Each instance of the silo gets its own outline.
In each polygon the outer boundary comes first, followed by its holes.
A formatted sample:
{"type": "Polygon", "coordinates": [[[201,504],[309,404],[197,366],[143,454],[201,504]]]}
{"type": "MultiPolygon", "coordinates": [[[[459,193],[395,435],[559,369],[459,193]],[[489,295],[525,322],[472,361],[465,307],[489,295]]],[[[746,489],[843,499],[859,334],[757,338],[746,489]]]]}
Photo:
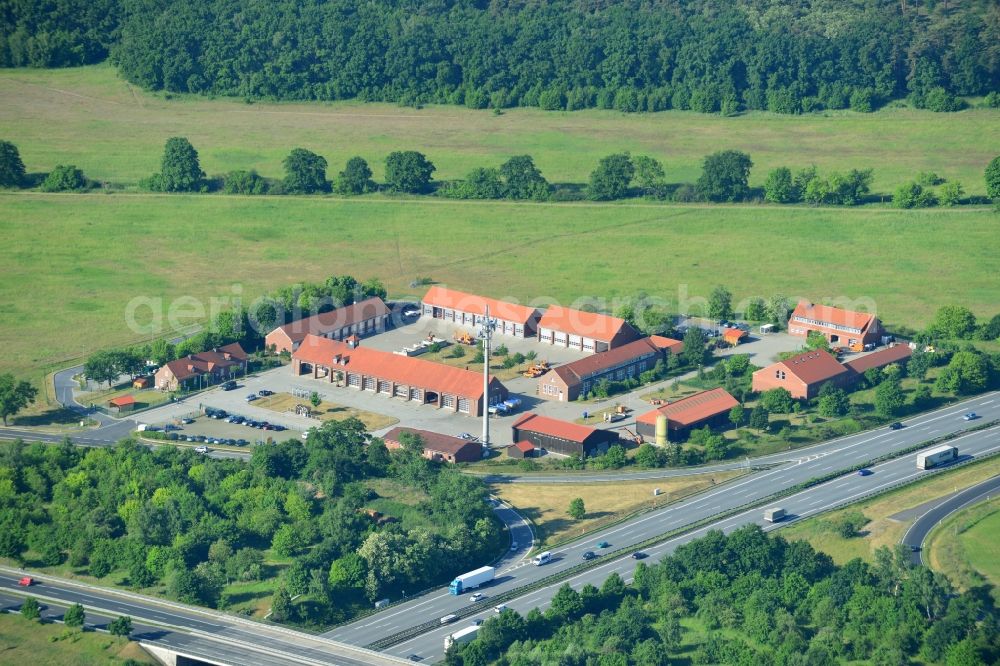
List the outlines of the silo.
{"type": "Polygon", "coordinates": [[[656,446],[663,447],[667,446],[667,417],[662,414],[657,416],[655,427],[655,442],[656,446]]]}

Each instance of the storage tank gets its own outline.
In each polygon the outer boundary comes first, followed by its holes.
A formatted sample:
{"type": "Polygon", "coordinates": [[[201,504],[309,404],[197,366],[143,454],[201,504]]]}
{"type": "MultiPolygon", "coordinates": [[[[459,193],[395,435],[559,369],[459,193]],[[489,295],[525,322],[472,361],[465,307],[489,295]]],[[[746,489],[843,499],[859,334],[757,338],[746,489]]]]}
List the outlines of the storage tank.
{"type": "Polygon", "coordinates": [[[664,447],[667,445],[667,417],[662,414],[657,416],[655,427],[655,446],[664,447]]]}

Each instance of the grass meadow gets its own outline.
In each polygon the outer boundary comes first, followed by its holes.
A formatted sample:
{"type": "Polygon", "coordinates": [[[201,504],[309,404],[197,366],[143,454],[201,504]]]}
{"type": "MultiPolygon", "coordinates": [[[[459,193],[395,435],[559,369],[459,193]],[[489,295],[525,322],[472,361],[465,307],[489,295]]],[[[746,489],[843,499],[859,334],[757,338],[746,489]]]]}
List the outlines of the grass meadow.
{"type": "Polygon", "coordinates": [[[130,659],[139,664],[154,664],[158,663],[135,642],[113,637],[106,633],[65,628],[62,624],[46,623],[24,619],[19,613],[0,613],[0,652],[4,664],[44,664],[48,666],[108,666],[125,663],[130,659]]]}
{"type": "MultiPolygon", "coordinates": [[[[277,287],[340,273],[382,278],[393,296],[420,295],[408,286],[418,275],[496,297],[569,303],[582,296],[615,299],[642,290],[665,300],[673,309],[694,311],[715,284],[727,285],[737,296],[841,298],[874,305],[887,323],[923,326],[940,304],[961,302],[982,316],[993,316],[1000,301],[1000,242],[994,213],[980,206],[905,212],[874,206],[852,209],[794,207],[673,205],[648,202],[545,204],[389,198],[173,196],[136,193],[58,195],[0,193],[0,372],[12,371],[40,383],[46,373],[103,347],[151,339],[125,324],[132,298],[163,299],[164,307],[187,295],[206,305],[172,323],[190,325],[205,322],[210,297],[251,299],[277,287]]],[[[282,158],[298,145],[326,156],[331,178],[350,155],[362,154],[380,179],[384,156],[394,149],[420,149],[438,166],[436,178],[459,178],[476,166],[496,166],[513,154],[529,153],[552,182],[584,183],[599,158],[615,150],[651,154],[664,162],[670,182],[694,181],[704,155],[723,148],[746,149],[756,162],[750,181],[759,186],[773,166],[815,164],[821,169],[875,168],[874,192],[885,193],[924,170],[961,181],[970,194],[984,194],[983,168],[1000,150],[996,110],[977,109],[945,115],[899,108],[866,115],[849,112],[791,117],[760,112],[732,118],[681,112],[629,115],[607,111],[558,113],[516,108],[499,115],[456,107],[409,108],[356,102],[247,104],[242,101],[144,93],[121,81],[109,65],[57,70],[0,70],[0,137],[17,143],[29,172],[46,172],[58,163],[75,163],[90,177],[134,189],[139,180],[157,170],[165,139],[176,134],[191,138],[209,176],[240,168],[279,178],[282,158]]]]}
{"type": "Polygon", "coordinates": [[[929,533],[924,552],[932,567],[947,574],[949,578],[959,589],[966,590],[981,587],[989,588],[995,600],[1000,601],[1000,541],[996,538],[1000,531],[1000,498],[994,497],[963,509],[946,518],[929,533]]]}
{"type": "Polygon", "coordinates": [[[53,367],[107,346],[148,340],[153,335],[133,331],[125,320],[133,298],[153,299],[135,310],[138,324],[153,323],[152,308],[162,317],[162,331],[203,321],[212,307],[210,298],[250,300],[277,287],[342,273],[381,278],[394,296],[421,294],[408,286],[416,276],[427,276],[454,287],[524,302],[572,302],[586,296],[611,300],[643,290],[666,301],[671,308],[694,310],[715,284],[725,284],[739,299],[782,293],[790,297],[869,299],[887,324],[924,325],[941,304],[962,302],[982,316],[993,316],[1000,301],[1000,236],[995,233],[996,215],[985,209],[911,211],[871,208],[841,210],[752,206],[548,204],[290,197],[280,198],[136,194],[53,195],[0,193],[0,322],[0,369],[38,378],[53,367]],[[182,297],[198,298],[203,310],[176,300],[182,297]]]}
{"type": "Polygon", "coordinates": [[[418,109],[354,102],[320,103],[246,103],[240,100],[146,93],[124,82],[109,64],[60,70],[0,69],[0,137],[16,142],[29,171],[47,171],[57,164],[74,163],[95,179],[131,184],[157,170],[165,139],[178,135],[188,137],[200,153],[203,168],[210,176],[236,169],[255,169],[265,176],[281,177],[281,161],[293,147],[304,147],[327,157],[332,177],[352,155],[362,155],[380,180],[385,156],[393,150],[412,149],[424,152],[437,167],[436,179],[461,178],[475,166],[498,166],[512,155],[529,153],[551,182],[585,183],[601,156],[620,151],[651,155],[663,161],[669,182],[692,182],[697,178],[704,155],[730,147],[748,152],[755,163],[750,183],[761,186],[769,170],[777,166],[804,167],[814,163],[821,171],[874,168],[873,192],[887,194],[922,171],[933,171],[947,179],[960,181],[970,195],[985,195],[983,169],[1000,151],[997,109],[973,109],[949,115],[896,107],[868,115],[845,111],[797,116],[755,112],[731,118],[676,111],[647,114],[624,114],[614,111],[546,112],[536,109],[510,109],[498,116],[489,111],[442,105],[418,109]]]}

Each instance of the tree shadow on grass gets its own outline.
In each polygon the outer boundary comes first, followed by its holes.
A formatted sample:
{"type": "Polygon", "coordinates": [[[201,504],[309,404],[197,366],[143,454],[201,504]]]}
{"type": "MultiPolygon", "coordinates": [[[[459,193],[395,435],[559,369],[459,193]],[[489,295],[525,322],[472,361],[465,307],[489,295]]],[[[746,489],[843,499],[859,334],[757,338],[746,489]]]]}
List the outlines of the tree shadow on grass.
{"type": "Polygon", "coordinates": [[[32,426],[55,425],[73,425],[78,423],[81,418],[80,414],[69,409],[60,407],[47,410],[38,414],[18,416],[8,419],[9,423],[14,426],[32,426]]]}

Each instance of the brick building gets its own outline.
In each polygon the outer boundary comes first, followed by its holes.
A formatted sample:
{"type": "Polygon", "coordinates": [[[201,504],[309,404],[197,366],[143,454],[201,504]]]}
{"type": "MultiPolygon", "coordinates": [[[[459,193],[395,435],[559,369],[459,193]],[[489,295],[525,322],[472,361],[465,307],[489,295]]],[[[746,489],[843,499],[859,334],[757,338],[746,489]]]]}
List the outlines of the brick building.
{"type": "Polygon", "coordinates": [[[602,352],[619,347],[639,339],[640,335],[632,326],[620,318],[553,305],[546,309],[538,324],[538,338],[540,342],[579,350],[590,353],[602,352]]]}
{"type": "Polygon", "coordinates": [[[483,459],[483,448],[480,443],[426,430],[400,427],[395,427],[382,437],[389,451],[403,448],[399,438],[405,433],[418,436],[423,444],[423,456],[432,461],[453,463],[474,462],[483,459]]]}
{"type": "Polygon", "coordinates": [[[315,335],[336,340],[343,340],[351,336],[363,337],[385,331],[390,318],[390,311],[381,298],[373,297],[354,304],[294,321],[274,329],[265,337],[265,347],[276,352],[294,352],[307,335],[315,335]]]}
{"type": "Polygon", "coordinates": [[[535,447],[530,441],[522,441],[511,445],[506,448],[507,457],[518,459],[530,458],[535,456],[535,447]]]}
{"type": "Polygon", "coordinates": [[[826,351],[814,350],[799,354],[788,359],[773,364],[753,373],[752,378],[752,391],[759,392],[779,388],[786,388],[794,399],[810,399],[816,396],[824,383],[830,382],[839,387],[846,387],[852,380],[851,372],[826,351]]]}
{"type": "Polygon", "coordinates": [[[538,415],[533,413],[528,413],[516,420],[512,426],[513,442],[527,441],[536,447],[554,453],[568,455],[577,455],[584,458],[605,453],[609,447],[619,441],[619,435],[613,431],[599,429],[538,415]]]}
{"type": "Polygon", "coordinates": [[[238,342],[211,350],[190,355],[167,363],[157,370],[154,377],[156,389],[173,391],[183,388],[193,389],[206,387],[234,377],[241,372],[246,373],[247,355],[238,342]]]}
{"type": "Polygon", "coordinates": [[[421,316],[440,320],[474,328],[482,325],[488,306],[490,318],[496,321],[496,333],[521,338],[535,337],[540,314],[538,309],[454,290],[439,286],[432,286],[424,296],[421,303],[421,316]]]}
{"type": "MultiPolygon", "coordinates": [[[[384,395],[435,406],[471,416],[481,416],[485,407],[483,403],[483,376],[479,373],[416,358],[362,347],[354,347],[342,342],[308,334],[292,356],[292,370],[295,375],[310,375],[334,385],[379,393],[384,395]]],[[[495,378],[490,379],[490,399],[492,403],[501,402],[508,397],[507,389],[495,378]]]]}
{"type": "Polygon", "coordinates": [[[717,388],[696,394],[656,408],[637,417],[636,422],[637,433],[648,440],[654,439],[657,418],[662,415],[667,418],[668,435],[673,442],[687,437],[692,429],[708,426],[718,426],[727,424],[729,411],[740,403],[723,388],[717,388]]]}
{"type": "Polygon", "coordinates": [[[868,313],[851,311],[829,306],[815,304],[805,301],[800,301],[788,320],[788,333],[805,337],[812,331],[820,332],[833,347],[849,347],[857,345],[878,344],[884,332],[877,317],[868,313]]]}
{"type": "Polygon", "coordinates": [[[855,376],[863,375],[866,370],[873,368],[882,368],[895,363],[905,364],[912,355],[912,351],[907,344],[896,344],[890,347],[861,356],[843,364],[855,376]]]}
{"type": "Polygon", "coordinates": [[[654,342],[653,338],[645,338],[556,367],[538,379],[537,394],[544,399],[563,401],[571,401],[590,391],[602,380],[619,381],[638,376],[643,372],[653,369],[658,361],[665,358],[667,353],[674,353],[682,347],[682,342],[657,336],[658,341],[654,342]]]}

